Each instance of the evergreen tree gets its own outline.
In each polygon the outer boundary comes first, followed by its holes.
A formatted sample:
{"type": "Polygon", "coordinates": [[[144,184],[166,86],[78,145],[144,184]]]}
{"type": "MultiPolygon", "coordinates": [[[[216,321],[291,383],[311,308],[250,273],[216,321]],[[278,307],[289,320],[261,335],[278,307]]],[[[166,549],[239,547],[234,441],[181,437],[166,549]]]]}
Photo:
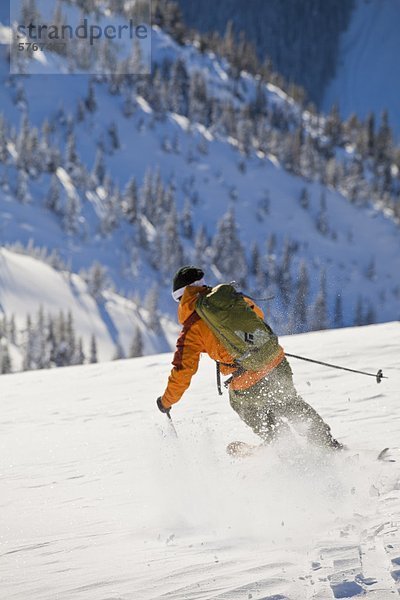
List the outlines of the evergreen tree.
{"type": "Polygon", "coordinates": [[[101,146],[99,146],[96,153],[96,157],[95,164],[93,170],[93,175],[97,186],[98,185],[103,185],[106,175],[106,169],[104,159],[104,152],[101,146]]]}
{"type": "Polygon", "coordinates": [[[307,210],[309,207],[309,194],[307,188],[302,188],[299,201],[300,201],[300,206],[305,210],[307,210]]]}
{"type": "Polygon", "coordinates": [[[93,81],[90,81],[89,83],[87,96],[86,97],[84,101],[86,109],[91,113],[95,112],[97,108],[97,104],[95,94],[94,86],[93,81]]]}
{"type": "Polygon", "coordinates": [[[144,303],[146,307],[148,315],[147,320],[147,324],[150,330],[158,334],[161,332],[161,328],[159,308],[159,289],[157,284],[154,284],[146,296],[144,303]]]}
{"type": "Polygon", "coordinates": [[[107,269],[102,265],[96,261],[95,261],[89,270],[85,278],[88,286],[89,292],[94,298],[97,302],[101,299],[103,291],[105,290],[107,283],[107,269]]]}
{"type": "Polygon", "coordinates": [[[65,232],[70,235],[77,233],[79,227],[80,207],[80,203],[79,198],[73,189],[71,192],[67,194],[67,199],[65,209],[64,211],[63,224],[65,232]]]}
{"type": "Polygon", "coordinates": [[[309,293],[309,278],[307,266],[304,260],[300,264],[298,278],[296,287],[294,307],[295,309],[295,327],[300,331],[307,331],[307,312],[309,293]]]}
{"type": "Polygon", "coordinates": [[[138,215],[138,194],[136,181],[133,176],[128,183],[123,194],[122,205],[123,212],[126,217],[128,222],[132,224],[136,222],[138,215]]]}
{"type": "Polygon", "coordinates": [[[317,216],[316,225],[318,231],[323,235],[327,235],[329,230],[328,225],[326,209],[326,198],[324,193],[321,193],[320,202],[320,208],[319,212],[317,216]]]}
{"type": "Polygon", "coordinates": [[[15,193],[17,200],[23,204],[28,204],[31,200],[31,198],[28,187],[28,183],[29,179],[27,174],[25,170],[19,169],[17,175],[17,184],[15,193]]]}
{"type": "Polygon", "coordinates": [[[184,116],[188,116],[189,104],[189,78],[184,61],[179,58],[174,64],[172,68],[171,76],[170,91],[169,95],[171,100],[171,107],[172,111],[184,116]]]}
{"type": "Polygon", "coordinates": [[[61,187],[59,179],[57,175],[53,174],[51,178],[50,187],[46,199],[45,204],[47,208],[57,214],[59,214],[61,209],[60,198],[61,187]]]}
{"type": "Polygon", "coordinates": [[[114,151],[119,149],[120,147],[119,133],[118,132],[117,124],[116,124],[114,120],[110,125],[108,129],[109,138],[110,138],[112,148],[114,151]]]}
{"type": "Polygon", "coordinates": [[[311,329],[315,331],[320,330],[326,329],[328,326],[327,301],[326,276],[325,269],[321,275],[320,285],[320,289],[313,307],[311,323],[311,329]]]}
{"type": "Polygon", "coordinates": [[[143,340],[141,332],[139,328],[140,327],[136,327],[132,340],[129,352],[129,357],[132,358],[143,356],[143,340]]]}
{"type": "Polygon", "coordinates": [[[12,363],[9,351],[9,347],[8,344],[2,344],[0,347],[0,374],[8,374],[12,372],[12,363]]]}
{"type": "Polygon", "coordinates": [[[190,199],[186,198],[185,201],[181,219],[182,230],[183,236],[187,239],[191,240],[193,237],[193,228],[192,215],[190,199]]]}
{"type": "Polygon", "coordinates": [[[72,364],[79,365],[83,365],[85,362],[85,355],[83,347],[83,343],[82,338],[79,338],[77,347],[76,348],[75,353],[72,360],[72,364]]]}
{"type": "Polygon", "coordinates": [[[98,362],[97,351],[97,343],[96,338],[93,333],[91,337],[90,348],[90,363],[96,363],[98,362]]]}
{"type": "Polygon", "coordinates": [[[207,264],[207,259],[209,244],[208,237],[204,225],[201,225],[196,235],[195,240],[194,246],[195,250],[195,263],[200,268],[204,269],[207,264]]]}
{"type": "Polygon", "coordinates": [[[212,243],[212,247],[214,263],[224,279],[234,279],[241,286],[245,286],[247,274],[247,263],[243,247],[240,239],[233,209],[230,209],[218,223],[217,230],[212,243]]]}
{"type": "Polygon", "coordinates": [[[358,297],[355,309],[354,321],[354,325],[357,326],[362,326],[364,323],[363,301],[361,296],[358,296],[358,297]]]}
{"type": "Polygon", "coordinates": [[[344,325],[343,316],[342,297],[339,293],[335,298],[334,313],[334,324],[335,328],[342,328],[344,325]]]}

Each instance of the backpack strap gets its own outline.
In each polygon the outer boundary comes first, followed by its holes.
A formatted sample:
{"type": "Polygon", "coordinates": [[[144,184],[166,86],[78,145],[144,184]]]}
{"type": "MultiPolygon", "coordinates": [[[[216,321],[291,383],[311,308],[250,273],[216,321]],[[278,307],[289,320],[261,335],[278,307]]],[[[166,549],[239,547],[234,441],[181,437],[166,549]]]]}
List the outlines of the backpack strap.
{"type": "Polygon", "coordinates": [[[227,388],[233,379],[235,377],[241,374],[243,374],[244,370],[242,367],[238,367],[237,363],[223,363],[219,361],[215,361],[216,363],[216,371],[217,387],[219,395],[223,395],[221,379],[221,368],[220,370],[221,365],[231,368],[236,368],[236,370],[227,381],[224,382],[224,387],[227,388]]]}

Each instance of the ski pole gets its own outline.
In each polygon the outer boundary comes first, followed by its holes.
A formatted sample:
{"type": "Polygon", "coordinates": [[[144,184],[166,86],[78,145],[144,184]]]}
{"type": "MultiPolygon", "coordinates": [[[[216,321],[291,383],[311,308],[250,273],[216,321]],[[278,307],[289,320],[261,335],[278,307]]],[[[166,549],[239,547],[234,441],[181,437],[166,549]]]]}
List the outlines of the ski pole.
{"type": "Polygon", "coordinates": [[[173,432],[174,436],[174,437],[178,438],[178,435],[171,416],[170,413],[170,411],[169,410],[166,414],[170,424],[171,431],[173,432]]]}
{"type": "Polygon", "coordinates": [[[289,357],[313,363],[318,364],[332,368],[338,369],[373,377],[376,378],[377,383],[381,383],[381,379],[389,379],[383,375],[383,372],[380,368],[376,374],[369,373],[362,371],[340,366],[304,357],[287,353],[284,354],[289,357]]]}

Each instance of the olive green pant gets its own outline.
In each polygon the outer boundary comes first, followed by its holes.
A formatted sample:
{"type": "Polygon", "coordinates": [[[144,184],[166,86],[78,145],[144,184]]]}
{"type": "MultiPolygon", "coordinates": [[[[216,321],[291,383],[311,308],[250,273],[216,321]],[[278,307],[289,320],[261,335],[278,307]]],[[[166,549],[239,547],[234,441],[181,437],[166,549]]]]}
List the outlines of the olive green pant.
{"type": "Polygon", "coordinates": [[[331,435],[330,428],[313,408],[304,401],[298,394],[294,386],[291,368],[288,362],[285,358],[270,374],[248,389],[241,391],[230,390],[230,404],[244,422],[267,443],[273,442],[283,433],[290,430],[289,424],[295,428],[304,429],[309,441],[319,445],[336,447],[338,443],[331,435]]]}

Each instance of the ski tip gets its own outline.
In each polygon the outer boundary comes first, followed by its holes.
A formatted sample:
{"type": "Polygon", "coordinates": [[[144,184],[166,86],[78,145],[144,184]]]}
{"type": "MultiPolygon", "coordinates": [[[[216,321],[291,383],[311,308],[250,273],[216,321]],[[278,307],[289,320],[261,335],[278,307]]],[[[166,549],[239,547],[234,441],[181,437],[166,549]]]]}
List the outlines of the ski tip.
{"type": "Polygon", "coordinates": [[[379,454],[378,453],[377,460],[387,462],[397,462],[400,458],[400,448],[398,447],[386,447],[379,454]]]}

